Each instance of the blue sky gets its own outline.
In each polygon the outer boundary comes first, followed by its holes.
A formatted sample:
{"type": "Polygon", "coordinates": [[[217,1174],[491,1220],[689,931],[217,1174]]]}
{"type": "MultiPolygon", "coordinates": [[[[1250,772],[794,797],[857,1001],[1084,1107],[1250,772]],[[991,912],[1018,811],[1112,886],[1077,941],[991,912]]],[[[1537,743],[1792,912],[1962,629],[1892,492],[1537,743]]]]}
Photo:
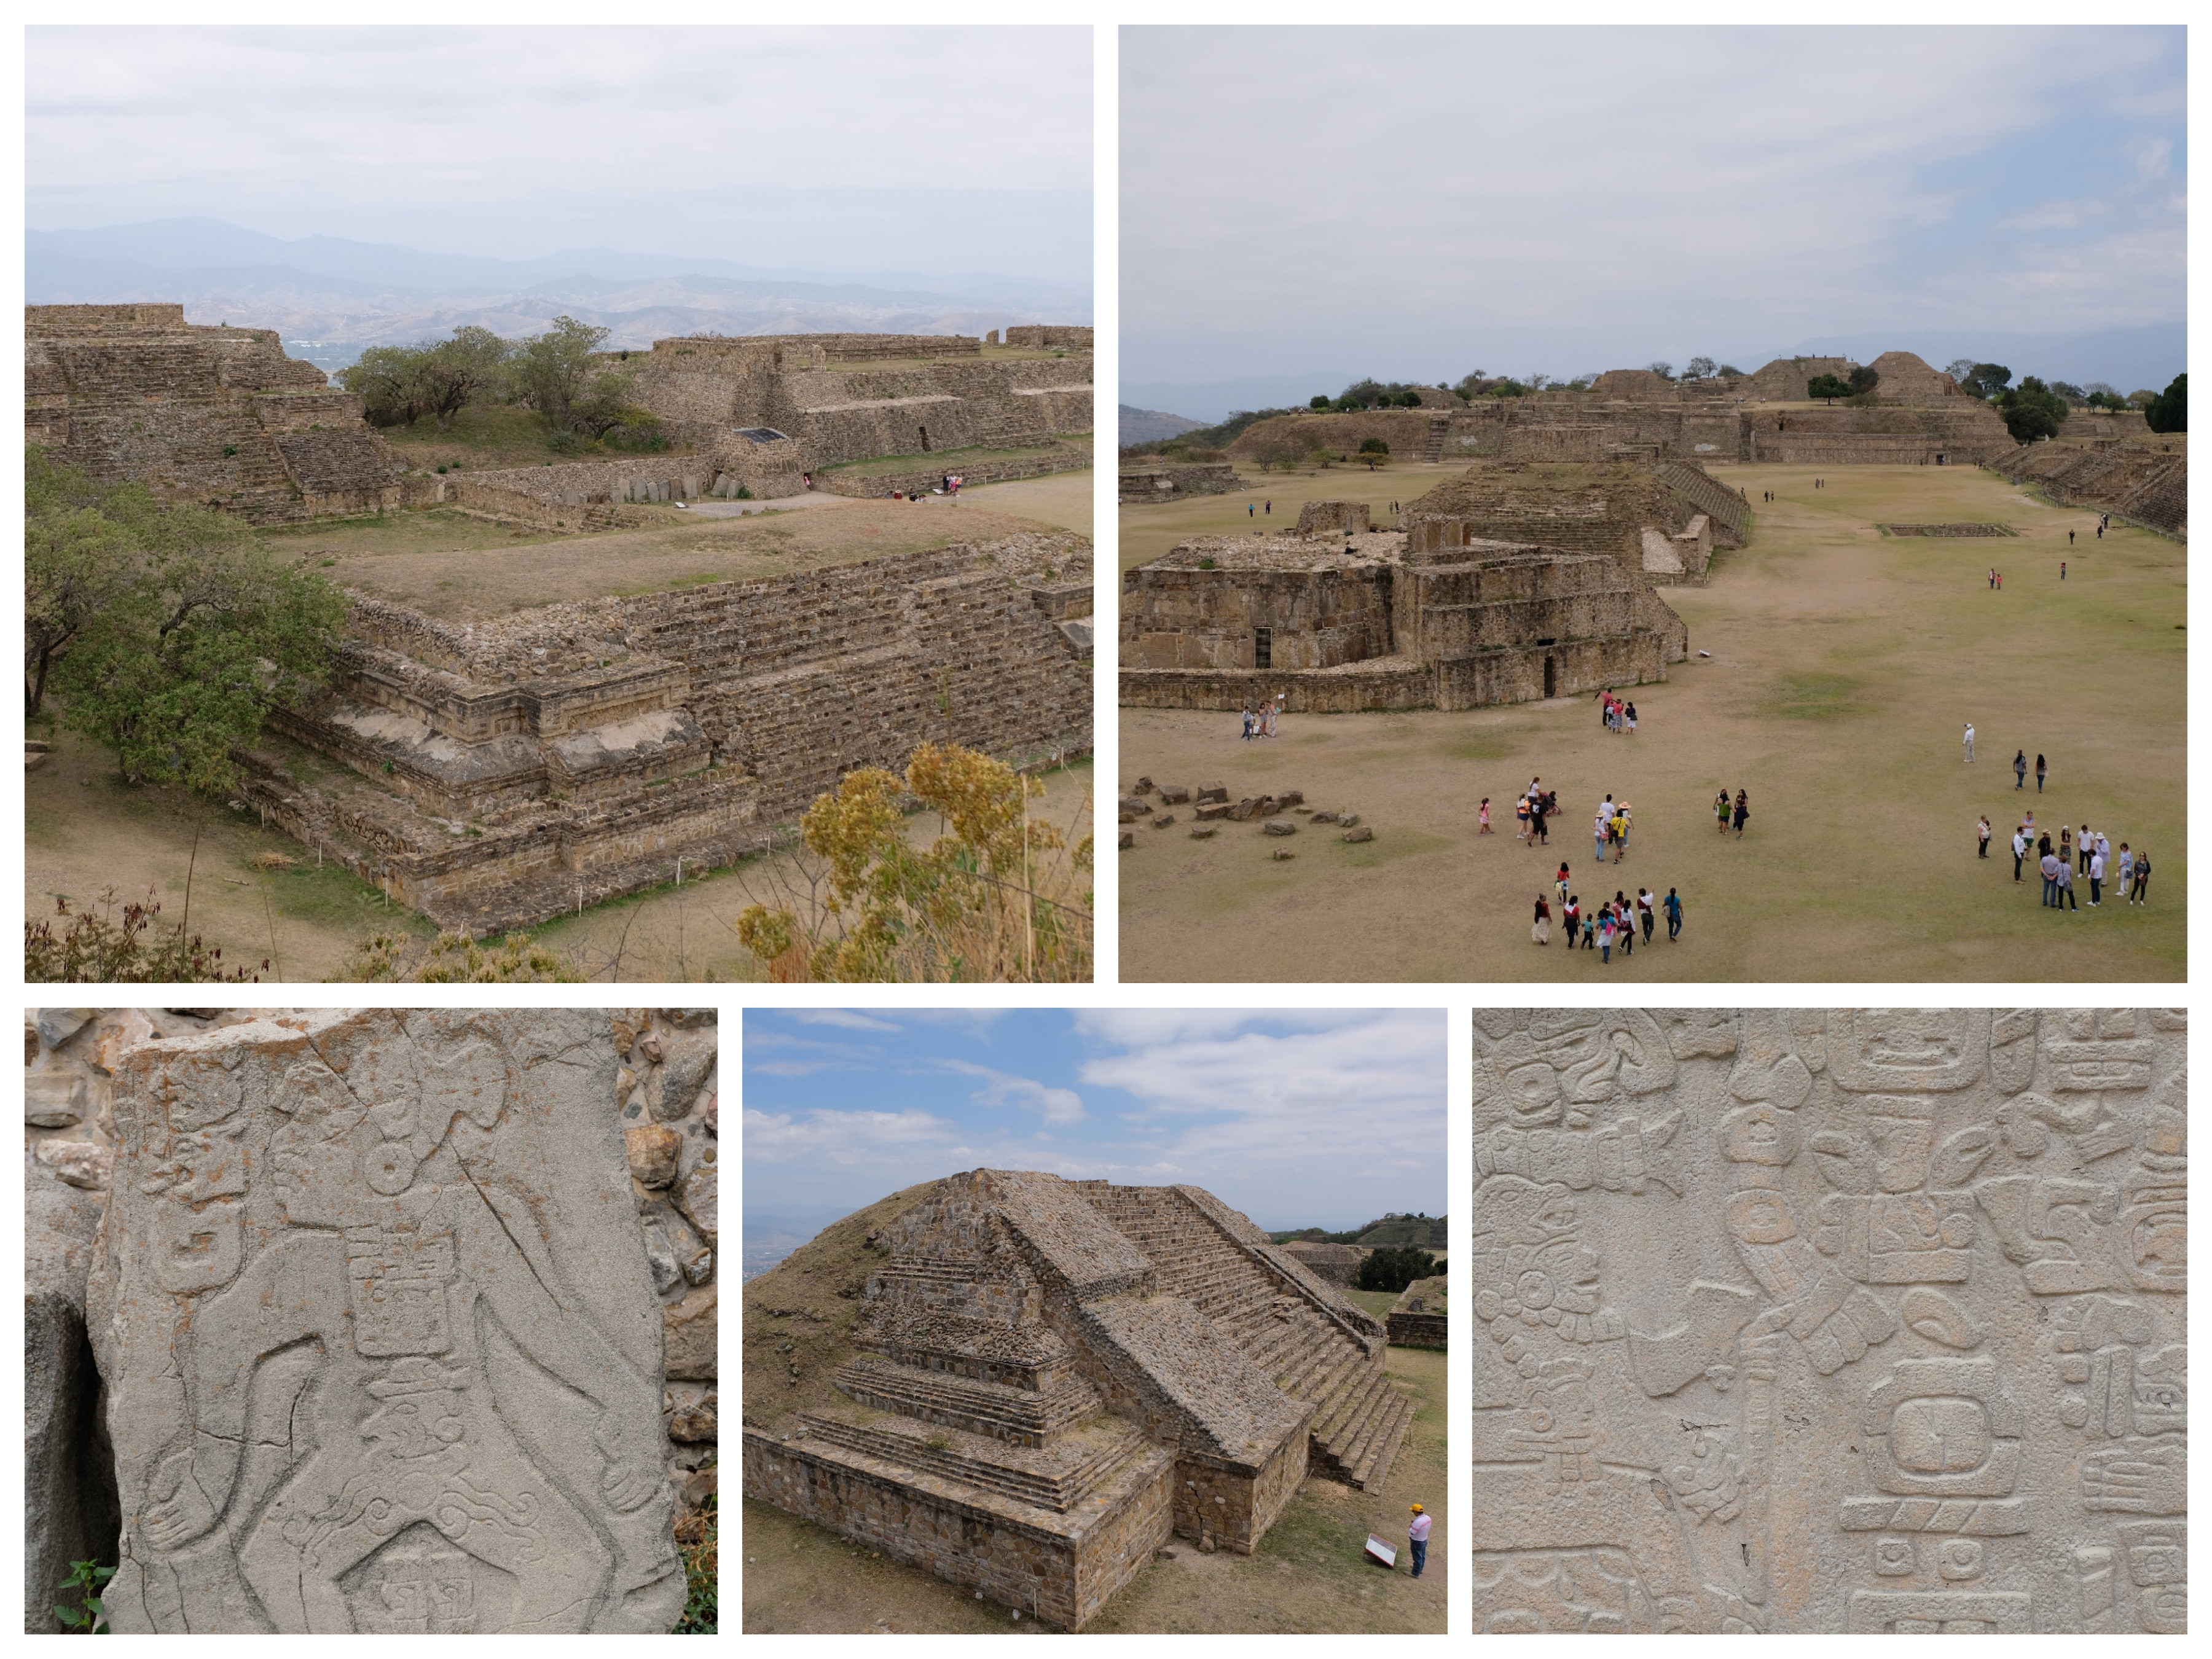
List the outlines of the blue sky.
{"type": "Polygon", "coordinates": [[[754,1212],[803,1215],[815,1226],[918,1182],[976,1167],[1019,1168],[1130,1184],[1197,1183],[1272,1230],[1312,1224],[1339,1231],[1392,1211],[1446,1212],[1445,1018],[1442,1011],[747,1011],[743,1024],[744,1194],[750,1232],[754,1212]]]}
{"type": "Polygon", "coordinates": [[[605,27],[39,27],[25,31],[26,223],[52,231],[205,215],[287,240],[317,234],[514,259],[597,246],[822,271],[992,272],[1088,283],[1091,270],[1091,32],[1088,27],[659,27],[641,19],[605,27]]]}
{"type": "Polygon", "coordinates": [[[2075,335],[2180,323],[2185,317],[2186,33],[2179,27],[1129,28],[1121,40],[1122,375],[1133,385],[1301,374],[1324,366],[1431,382],[1474,370],[1565,375],[1702,354],[1741,361],[1820,335],[2075,335]]]}

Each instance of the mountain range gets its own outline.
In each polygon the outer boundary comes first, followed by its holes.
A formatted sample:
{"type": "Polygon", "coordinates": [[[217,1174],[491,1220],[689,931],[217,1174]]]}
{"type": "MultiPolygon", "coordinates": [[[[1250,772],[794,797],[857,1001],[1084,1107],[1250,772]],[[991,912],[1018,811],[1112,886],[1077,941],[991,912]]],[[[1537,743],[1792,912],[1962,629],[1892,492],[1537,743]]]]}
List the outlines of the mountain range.
{"type": "Polygon", "coordinates": [[[277,328],[291,353],[330,370],[346,366],[363,347],[444,337],[460,325],[480,325],[507,337],[538,333],[562,313],[609,329],[609,349],[647,349],[656,337],[710,332],[735,335],[839,331],[974,334],[1022,323],[1089,323],[1092,307],[1088,288],[984,273],[829,273],[746,266],[725,260],[582,248],[520,261],[447,254],[326,236],[279,240],[206,217],[78,230],[26,232],[26,302],[34,304],[181,301],[189,320],[277,328]]]}

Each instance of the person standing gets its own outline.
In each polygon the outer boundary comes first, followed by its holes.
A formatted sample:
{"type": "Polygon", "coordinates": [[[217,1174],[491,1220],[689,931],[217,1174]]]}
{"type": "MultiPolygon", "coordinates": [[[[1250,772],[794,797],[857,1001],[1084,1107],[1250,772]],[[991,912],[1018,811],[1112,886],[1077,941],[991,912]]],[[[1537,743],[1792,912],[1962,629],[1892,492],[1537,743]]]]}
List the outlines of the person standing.
{"type": "Polygon", "coordinates": [[[2041,905],[2046,908],[2056,903],[2058,872],[2065,866],[2054,852],[2045,849],[2039,860],[2039,868],[2043,879],[2041,905]]]}
{"type": "Polygon", "coordinates": [[[2036,759],[2034,770],[2038,780],[2038,793],[2043,793],[2047,768],[2047,763],[2044,755],[2039,753],[2036,759]]]}
{"type": "Polygon", "coordinates": [[[2148,884],[2151,872],[2151,865],[2146,849],[2136,853],[2133,868],[2133,884],[2130,890],[2130,902],[2147,907],[2148,884]]]}
{"type": "Polygon", "coordinates": [[[1975,733],[1971,720],[1965,724],[1963,741],[1966,763],[1972,763],[1974,759],[1974,749],[1975,733]]]}
{"type": "Polygon", "coordinates": [[[2100,908],[2101,902],[2101,889],[2107,865],[2104,853],[2100,849],[2092,854],[2088,866],[2088,874],[2091,894],[2090,908],[2100,908]]]}
{"type": "Polygon", "coordinates": [[[1548,846],[1547,819],[1551,804],[1546,796],[1539,793],[1532,795],[1530,802],[1531,824],[1536,843],[1548,846]]]}
{"type": "Polygon", "coordinates": [[[1676,889],[1670,887],[1669,892],[1663,902],[1668,915],[1668,936],[1671,943],[1678,940],[1682,923],[1682,906],[1676,889]]]}
{"type": "Polygon", "coordinates": [[[1640,887],[1636,902],[1644,941],[1647,945],[1651,941],[1656,927],[1656,913],[1653,897],[1645,888],[1640,887]]]}
{"type": "Polygon", "coordinates": [[[1407,1529],[1413,1560],[1411,1577],[1418,1580],[1425,1567],[1427,1545],[1431,1532],[1431,1518],[1419,1503],[1411,1505],[1412,1520],[1407,1529]]]}
{"type": "Polygon", "coordinates": [[[1248,519],[1256,515],[1256,507],[1252,504],[1248,502],[1248,519]]]}
{"type": "Polygon", "coordinates": [[[2016,790],[2023,790],[2027,767],[2024,750],[2017,750],[2014,764],[2016,778],[2016,790]]]}
{"type": "Polygon", "coordinates": [[[2062,902],[2061,908],[2069,907],[2077,913],[2080,907],[2075,890],[2074,872],[2072,864],[2062,862],[2058,872],[2059,898],[2062,902]]]}
{"type": "Polygon", "coordinates": [[[1986,815],[1983,815],[1978,821],[1978,858],[1986,860],[1988,848],[1992,834],[1992,826],[1986,815]]]}
{"type": "Polygon", "coordinates": [[[2085,823],[2081,827],[2080,836],[2076,842],[2079,862],[2079,874],[2087,875],[2090,860],[2094,851],[2094,839],[2089,826],[2085,823]]]}
{"type": "Polygon", "coordinates": [[[1599,946],[1602,963],[1609,964],[1611,950],[1614,942],[1616,929],[1613,917],[1609,908],[1602,912],[1598,926],[1599,946]]]}
{"type": "MultiPolygon", "coordinates": [[[[2062,584],[2066,579],[2067,562],[2062,559],[2060,570],[2062,584]]],[[[2072,538],[2073,532],[2069,532],[2069,544],[2072,538]]]]}
{"type": "Polygon", "coordinates": [[[2014,878],[2016,885],[2021,882],[2024,859],[2029,846],[2025,826],[2015,830],[2011,844],[2015,867],[2014,878]]]}
{"type": "Polygon", "coordinates": [[[1717,797],[1715,808],[1720,833],[1725,836],[1729,828],[1730,817],[1730,802],[1729,794],[1723,787],[1717,797]]]}
{"type": "Polygon", "coordinates": [[[1632,701],[1626,706],[1625,715],[1626,732],[1629,735],[1634,735],[1638,726],[1638,714],[1634,704],[1632,701]]]}
{"type": "Polygon", "coordinates": [[[1243,710],[1243,740],[1249,742],[1254,738],[1255,722],[1255,710],[1248,703],[1243,710]]]}
{"type": "Polygon", "coordinates": [[[2129,844],[2124,842],[2121,845],[2117,869],[2117,884],[2124,896],[2130,896],[2134,860],[2129,844]]]}
{"type": "Polygon", "coordinates": [[[1268,499],[1265,503],[1265,515],[1272,516],[1272,500],[1268,499]]]}
{"type": "Polygon", "coordinates": [[[1529,799],[1524,795],[1516,800],[1516,817],[1519,826],[1516,838],[1525,842],[1529,842],[1531,805],[1529,799]]]}
{"type": "Polygon", "coordinates": [[[1736,837],[1740,840],[1749,815],[1747,791],[1740,789],[1736,795],[1734,810],[1734,825],[1736,837]]]}
{"type": "Polygon", "coordinates": [[[1540,893],[1535,899],[1534,921],[1532,927],[1532,941],[1539,945],[1547,945],[1550,933],[1550,906],[1545,895],[1540,893]]]}
{"type": "Polygon", "coordinates": [[[2070,865],[2073,859],[2073,848],[2072,831],[2069,828],[2062,824],[2056,851],[2062,862],[2070,865]]]}
{"type": "Polygon", "coordinates": [[[1583,946],[1586,950],[1594,948],[1595,933],[1596,923],[1595,915],[1596,906],[1584,908],[1583,921],[1583,946]]]}
{"type": "MultiPolygon", "coordinates": [[[[2075,544],[2075,532],[2069,528],[2068,532],[2069,547],[2075,544]]],[[[2064,562],[2062,560],[2062,580],[2064,568],[2064,562]]]]}

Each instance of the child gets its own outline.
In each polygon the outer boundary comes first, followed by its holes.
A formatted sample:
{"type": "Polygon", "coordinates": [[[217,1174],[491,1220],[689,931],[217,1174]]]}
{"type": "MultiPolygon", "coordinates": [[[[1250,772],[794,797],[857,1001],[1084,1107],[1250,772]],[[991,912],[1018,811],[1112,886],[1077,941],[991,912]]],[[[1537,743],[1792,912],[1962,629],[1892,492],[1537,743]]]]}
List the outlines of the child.
{"type": "Polygon", "coordinates": [[[1492,833],[1491,819],[1489,798],[1486,797],[1481,799],[1479,813],[1480,823],[1479,835],[1489,835],[1492,833]]]}

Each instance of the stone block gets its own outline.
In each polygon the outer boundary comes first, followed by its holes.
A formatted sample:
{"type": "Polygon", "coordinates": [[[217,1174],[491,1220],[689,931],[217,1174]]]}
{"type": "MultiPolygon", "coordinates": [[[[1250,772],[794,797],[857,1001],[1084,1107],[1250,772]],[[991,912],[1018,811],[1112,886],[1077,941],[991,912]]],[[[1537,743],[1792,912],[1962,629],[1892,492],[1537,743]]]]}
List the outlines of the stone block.
{"type": "Polygon", "coordinates": [[[111,1182],[113,1156],[109,1149],[88,1140],[49,1139],[38,1143],[34,1150],[37,1162],[60,1181],[70,1186],[89,1191],[106,1191],[111,1182]]]}
{"type": "Polygon", "coordinates": [[[1305,799],[1301,791],[1291,790],[1284,793],[1276,797],[1278,810],[1285,810],[1302,805],[1305,799]]]}
{"type": "Polygon", "coordinates": [[[1152,793],[1156,787],[1152,780],[1148,776],[1140,776],[1133,787],[1133,793],[1140,797],[1152,793]]]}
{"type": "Polygon", "coordinates": [[[1619,1628],[1761,1635],[2081,1632],[2088,1641],[2185,1629],[2187,1012],[2161,1008],[1475,1010],[1469,1253],[1421,1291],[1427,1311],[1389,1316],[1393,1342],[1412,1320],[1442,1320],[1437,1297],[1467,1297],[1477,1321],[1453,1361],[1470,1361],[1477,1504],[1451,1522],[1475,1562],[1473,1628],[1539,1632],[1592,1627],[1591,1573],[1632,1585],[1619,1628]]]}
{"type": "Polygon", "coordinates": [[[1153,818],[1151,822],[1151,826],[1156,829],[1163,829],[1172,826],[1176,821],[1174,814],[1170,813],[1153,818]]]}
{"type": "Polygon", "coordinates": [[[1194,815],[1199,820],[1203,821],[1231,817],[1235,811],[1233,804],[1219,799],[1213,799],[1197,805],[1194,815]]]}
{"type": "Polygon", "coordinates": [[[1275,861],[1287,861],[1296,858],[1296,854],[1286,848],[1277,848],[1273,851],[1272,857],[1275,861]]]}
{"type": "Polygon", "coordinates": [[[711,1030],[659,1032],[647,1042],[657,1042],[661,1062],[657,1074],[650,1079],[648,1103],[653,1116],[664,1121],[678,1121],[690,1115],[700,1091],[716,1064],[718,1048],[716,1033],[711,1030]]]}
{"type": "Polygon", "coordinates": [[[1133,794],[1124,794],[1118,799],[1117,808],[1122,822],[1129,822],[1143,817],[1151,810],[1149,805],[1141,797],[1133,794]]]}
{"type": "Polygon", "coordinates": [[[27,1125],[46,1128],[68,1127],[83,1121],[88,1105],[88,1081],[82,1073],[73,1069],[40,1069],[26,1073],[24,1121],[27,1125]]]}
{"type": "Polygon", "coordinates": [[[704,1235],[711,1245],[718,1240],[717,1174],[714,1165],[706,1164],[690,1172],[675,1187],[675,1203],[689,1220],[704,1235]]]}
{"type": "Polygon", "coordinates": [[[1225,784],[1216,782],[1200,786],[1194,799],[1199,802],[1225,802],[1227,799],[1227,791],[1225,784]]]}
{"type": "Polygon", "coordinates": [[[40,1042],[47,1049],[59,1048],[100,1012],[95,1008],[42,1008],[37,1012],[36,1030],[40,1042]]]}
{"type": "Polygon", "coordinates": [[[1360,821],[1360,815],[1355,812],[1340,811],[1336,816],[1336,822],[1340,825],[1347,828],[1358,824],[1360,821]]]}
{"type": "Polygon", "coordinates": [[[661,1220],[658,1217],[646,1219],[643,1228],[644,1247],[656,1294],[665,1294],[684,1281],[684,1276],[661,1220]]]}
{"type": "Polygon", "coordinates": [[[672,1379],[714,1381],[717,1376],[717,1287],[710,1285],[696,1289],[678,1303],[663,1309],[666,1336],[666,1375],[672,1379]]]}
{"type": "Polygon", "coordinates": [[[714,1249],[701,1237],[680,1211],[671,1208],[663,1210],[656,1218],[672,1250],[678,1268],[686,1282],[695,1285],[705,1284],[714,1276],[714,1249]]]}
{"type": "Polygon", "coordinates": [[[611,1098],[617,1061],[605,1010],[290,1012],[131,1049],[117,1078],[118,1176],[88,1296],[125,1521],[107,1602],[118,1632],[665,1632],[684,1606],[660,1417],[665,1324],[648,1275],[611,1098]]]}
{"type": "Polygon", "coordinates": [[[1192,792],[1187,786],[1173,785],[1162,785],[1159,791],[1159,798],[1162,805],[1178,805],[1188,803],[1192,798],[1192,792]]]}
{"type": "Polygon", "coordinates": [[[1193,839],[1207,839],[1218,835],[1218,826],[1212,824],[1194,824],[1188,833],[1193,839]]]}
{"type": "Polygon", "coordinates": [[[1263,834],[1274,836],[1287,836],[1297,834],[1298,827],[1293,821],[1279,818],[1271,818],[1262,825],[1263,834]]]}
{"type": "Polygon", "coordinates": [[[1127,850],[1133,848],[1134,842],[1133,832],[1127,830],[1121,830],[1119,834],[1117,850],[1127,850]]]}
{"type": "Polygon", "coordinates": [[[714,1442],[718,1437],[717,1390],[714,1385],[674,1383],[668,1389],[666,1405],[670,1437],[676,1442],[691,1443],[714,1442]]]}
{"type": "Polygon", "coordinates": [[[647,1188],[664,1188],[674,1183],[684,1138],[678,1132],[656,1124],[626,1127],[624,1135],[627,1160],[631,1177],[647,1188]]]}
{"type": "Polygon", "coordinates": [[[1342,840],[1347,842],[1370,842],[1375,838],[1372,827],[1361,826],[1344,831],[1342,840]]]}
{"type": "Polygon", "coordinates": [[[1310,822],[1316,824],[1335,824],[1338,821],[1336,814],[1323,811],[1317,811],[1313,813],[1310,822]]]}

